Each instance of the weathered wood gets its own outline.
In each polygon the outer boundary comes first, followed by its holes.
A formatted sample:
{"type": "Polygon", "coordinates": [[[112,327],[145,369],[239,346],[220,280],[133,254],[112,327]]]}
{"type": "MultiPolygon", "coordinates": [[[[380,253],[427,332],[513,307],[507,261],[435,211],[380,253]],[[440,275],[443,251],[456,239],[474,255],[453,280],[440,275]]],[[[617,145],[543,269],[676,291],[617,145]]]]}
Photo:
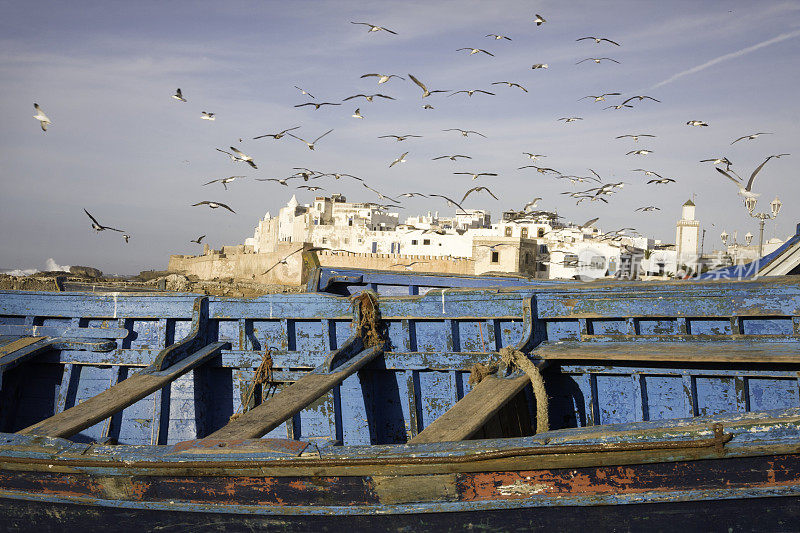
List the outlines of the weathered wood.
{"type": "Polygon", "coordinates": [[[238,439],[259,438],[302,410],[383,352],[383,347],[373,347],[362,351],[334,372],[325,372],[327,364],[321,365],[255,408],[243,414],[207,437],[210,439],[238,439]]]}
{"type": "Polygon", "coordinates": [[[626,341],[610,342],[572,341],[552,343],[543,343],[533,350],[533,356],[548,360],[569,360],[576,359],[640,361],[731,363],[800,363],[800,342],[747,342],[716,340],[711,342],[671,342],[665,339],[654,342],[626,341]]]}
{"type": "Polygon", "coordinates": [[[0,361],[4,357],[12,353],[23,349],[46,338],[44,337],[22,337],[0,347],[0,361]]]}
{"type": "Polygon", "coordinates": [[[193,368],[216,356],[227,343],[214,342],[163,371],[158,371],[152,366],[77,405],[18,432],[22,434],[34,434],[55,437],[69,437],[107,418],[173,381],[193,368]]]}
{"type": "Polygon", "coordinates": [[[409,441],[410,444],[416,444],[465,440],[474,435],[530,382],[526,375],[508,379],[498,378],[494,376],[487,376],[471,390],[468,394],[416,436],[409,441]]]}

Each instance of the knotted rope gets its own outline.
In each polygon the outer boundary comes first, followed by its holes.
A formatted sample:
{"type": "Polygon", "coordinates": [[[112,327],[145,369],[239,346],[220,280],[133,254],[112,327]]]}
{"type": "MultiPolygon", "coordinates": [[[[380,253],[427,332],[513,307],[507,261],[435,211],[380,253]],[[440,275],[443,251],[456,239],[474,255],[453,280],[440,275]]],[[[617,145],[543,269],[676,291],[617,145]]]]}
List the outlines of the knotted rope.
{"type": "Polygon", "coordinates": [[[358,334],[362,339],[365,347],[369,347],[379,345],[383,343],[382,326],[377,304],[377,298],[374,292],[370,291],[364,291],[356,296],[352,297],[352,303],[354,310],[359,314],[358,334]]]}
{"type": "MultiPolygon", "coordinates": [[[[530,359],[522,352],[510,347],[504,347],[499,350],[500,359],[510,368],[518,366],[530,379],[536,404],[537,424],[537,432],[549,431],[549,423],[548,400],[543,378],[540,371],[530,359]]],[[[497,372],[499,366],[495,361],[488,364],[476,363],[471,367],[470,372],[469,385],[476,385],[487,376],[497,372]]]]}
{"type": "Polygon", "coordinates": [[[230,421],[236,420],[240,416],[249,409],[249,405],[253,397],[256,386],[265,384],[270,385],[273,379],[273,361],[271,355],[271,348],[267,348],[264,353],[261,364],[257,369],[255,373],[254,378],[245,401],[241,405],[239,411],[231,415],[230,421]]]}

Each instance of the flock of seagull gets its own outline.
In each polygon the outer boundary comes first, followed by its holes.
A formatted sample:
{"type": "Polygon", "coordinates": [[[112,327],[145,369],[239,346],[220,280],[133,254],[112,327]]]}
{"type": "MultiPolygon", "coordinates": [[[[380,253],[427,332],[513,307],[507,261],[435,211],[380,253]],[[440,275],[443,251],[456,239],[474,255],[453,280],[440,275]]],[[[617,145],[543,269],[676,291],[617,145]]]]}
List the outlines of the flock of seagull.
{"type": "MultiPolygon", "coordinates": [[[[255,178],[256,181],[271,182],[288,187],[291,179],[307,182],[324,178],[355,180],[377,196],[379,201],[366,203],[385,209],[402,207],[400,198],[426,197],[438,198],[466,213],[461,204],[472,194],[484,193],[499,201],[497,196],[485,185],[471,187],[458,199],[434,192],[405,192],[394,197],[379,191],[360,177],[345,172],[328,172],[295,166],[296,172],[285,178],[255,178]]],[[[561,192],[579,205],[584,201],[608,203],[611,196],[619,192],[627,183],[607,181],[591,168],[590,175],[572,175],[536,163],[547,155],[523,151],[524,156],[535,163],[518,167],[518,170],[534,169],[539,173],[575,184],[590,183],[595,186],[582,190],[561,192]]],[[[495,92],[477,88],[455,90],[447,89],[432,89],[414,74],[369,73],[359,76],[363,79],[376,78],[377,85],[409,81],[420,89],[423,109],[435,109],[426,99],[446,92],[448,98],[463,94],[470,98],[477,95],[496,96],[495,92]]],[[[738,188],[738,194],[744,198],[759,196],[753,189],[754,179],[769,160],[790,154],[769,155],[751,174],[747,182],[733,170],[733,164],[726,156],[702,159],[700,163],[711,163],[717,171],[738,188]]],[[[353,100],[362,99],[367,103],[396,100],[393,96],[381,93],[360,92],[344,98],[340,101],[320,101],[306,89],[295,84],[295,89],[310,100],[293,106],[298,109],[311,108],[316,111],[326,106],[341,106],[353,100]]],[[[589,100],[593,103],[607,103],[603,110],[619,110],[632,108],[647,101],[657,104],[662,102],[653,96],[636,94],[623,99],[623,93],[614,91],[584,96],[578,100],[589,100]],[[619,98],[618,103],[609,102],[610,98],[619,98]]],[[[335,130],[329,129],[317,136],[297,133],[299,125],[252,137],[253,141],[266,138],[278,141],[286,137],[300,141],[313,151],[321,140],[335,130]]],[[[555,212],[534,210],[541,198],[534,198],[517,211],[511,211],[511,220],[518,222],[530,221],[542,214],[557,218],[555,212]]],[[[234,163],[243,163],[255,170],[259,168],[254,158],[232,145],[228,150],[216,148],[217,152],[224,154],[234,163]]],[[[642,172],[648,180],[647,185],[669,185],[677,181],[646,168],[635,168],[631,172],[642,172]]],[[[101,224],[84,208],[92,227],[98,233],[107,230],[122,233],[126,243],[131,237],[125,231],[101,224]]],[[[589,41],[598,46],[622,47],[620,43],[608,38],[599,36],[583,36],[575,41],[589,41]]],[[[245,179],[246,175],[232,175],[208,180],[202,187],[218,183],[226,190],[234,181],[245,179]]],[[[366,22],[350,21],[354,25],[367,27],[367,33],[398,34],[393,29],[366,22]]],[[[496,57],[494,52],[479,47],[462,47],[454,50],[472,56],[496,57]]],[[[456,171],[453,175],[469,176],[471,181],[499,176],[497,172],[456,171]]],[[[204,200],[190,205],[236,212],[228,204],[218,201],[204,200]]],[[[53,123],[35,102],[35,118],[45,133],[53,123]]],[[[396,143],[421,138],[422,135],[393,133],[378,136],[379,139],[393,139],[396,143]]],[[[642,139],[655,139],[656,135],[649,133],[627,133],[613,137],[620,140],[627,139],[637,143],[642,139]]],[[[591,63],[599,65],[605,63],[622,64],[613,57],[600,56],[581,59],[576,64],[591,63]]],[[[432,161],[447,160],[454,162],[472,160],[471,155],[456,153],[433,157],[432,161]]],[[[488,137],[479,131],[448,127],[442,132],[456,132],[464,137],[488,137]]],[[[518,82],[505,80],[490,83],[528,93],[528,89],[518,82]]],[[[407,150],[387,164],[389,169],[406,162],[411,150],[407,150]]],[[[645,157],[655,151],[648,148],[637,148],[627,152],[626,156],[645,157]]],[[[753,140],[772,132],[758,132],[736,138],[730,145],[746,140],[753,140]]],[[[602,234],[601,238],[620,239],[631,227],[602,234]]],[[[499,33],[489,33],[483,38],[512,42],[512,37],[499,33]]],[[[557,119],[567,125],[584,119],[579,116],[566,116],[557,119]]],[[[179,87],[171,97],[182,104],[188,101],[179,87]]],[[[701,120],[690,120],[685,123],[691,127],[709,127],[708,123],[701,120]]],[[[656,205],[637,207],[636,212],[651,212],[661,210],[656,205]]],[[[548,22],[545,18],[537,13],[531,20],[537,27],[548,22]]],[[[202,110],[200,118],[209,121],[217,119],[215,113],[202,110]]],[[[309,191],[325,190],[320,186],[303,184],[296,187],[309,191]]],[[[532,70],[547,69],[547,63],[536,63],[531,66],[532,70]]],[[[360,106],[350,116],[363,120],[360,106]]],[[[207,235],[202,235],[190,242],[200,244],[207,235]]],[[[589,227],[596,222],[595,218],[578,227],[589,227]]]]}

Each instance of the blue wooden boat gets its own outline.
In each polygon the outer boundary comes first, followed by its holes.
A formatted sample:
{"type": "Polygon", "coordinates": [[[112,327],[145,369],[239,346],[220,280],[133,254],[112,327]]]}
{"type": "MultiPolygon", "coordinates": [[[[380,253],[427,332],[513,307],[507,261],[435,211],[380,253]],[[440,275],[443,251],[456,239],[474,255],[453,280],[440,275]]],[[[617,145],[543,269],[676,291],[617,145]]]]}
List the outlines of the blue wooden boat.
{"type": "Polygon", "coordinates": [[[786,278],[742,282],[531,284],[514,287],[430,289],[425,295],[377,296],[368,290],[351,297],[320,293],[286,294],[234,300],[193,295],[0,292],[0,516],[5,530],[129,527],[144,531],[165,529],[321,531],[358,530],[571,530],[588,527],[599,530],[797,530],[800,523],[800,281],[786,278]]]}

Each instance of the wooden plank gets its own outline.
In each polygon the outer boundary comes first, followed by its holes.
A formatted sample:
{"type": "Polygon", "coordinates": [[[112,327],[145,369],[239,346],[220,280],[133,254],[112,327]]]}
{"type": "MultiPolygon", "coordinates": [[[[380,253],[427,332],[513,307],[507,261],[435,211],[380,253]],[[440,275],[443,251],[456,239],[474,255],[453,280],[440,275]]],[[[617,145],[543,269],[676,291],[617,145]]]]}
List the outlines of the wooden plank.
{"type": "Polygon", "coordinates": [[[208,345],[195,353],[163,371],[154,371],[151,366],[112,387],[88,399],[82,403],[17,432],[21,434],[34,434],[55,437],[69,437],[105,419],[159,389],[195,367],[216,356],[227,343],[217,342],[208,345]]]}
{"type": "Polygon", "coordinates": [[[372,347],[357,354],[338,371],[328,373],[324,371],[324,365],[310,372],[263,403],[238,417],[206,438],[213,439],[238,439],[259,438],[302,410],[383,352],[382,347],[372,347]]]}
{"type": "Polygon", "coordinates": [[[695,342],[639,342],[632,340],[615,342],[561,342],[552,344],[544,343],[538,346],[533,352],[534,356],[548,360],[596,359],[605,361],[612,360],[635,361],[668,361],[702,363],[800,363],[800,342],[741,342],[725,341],[695,342]]]}
{"type": "Polygon", "coordinates": [[[455,441],[464,440],[474,435],[479,430],[505,405],[512,399],[530,382],[527,376],[506,379],[488,376],[473,388],[469,393],[446,412],[408,442],[412,444],[455,441]]]}
{"type": "Polygon", "coordinates": [[[11,342],[0,347],[0,359],[9,354],[18,350],[20,350],[45,338],[46,337],[22,337],[24,338],[17,339],[11,342]]]}

